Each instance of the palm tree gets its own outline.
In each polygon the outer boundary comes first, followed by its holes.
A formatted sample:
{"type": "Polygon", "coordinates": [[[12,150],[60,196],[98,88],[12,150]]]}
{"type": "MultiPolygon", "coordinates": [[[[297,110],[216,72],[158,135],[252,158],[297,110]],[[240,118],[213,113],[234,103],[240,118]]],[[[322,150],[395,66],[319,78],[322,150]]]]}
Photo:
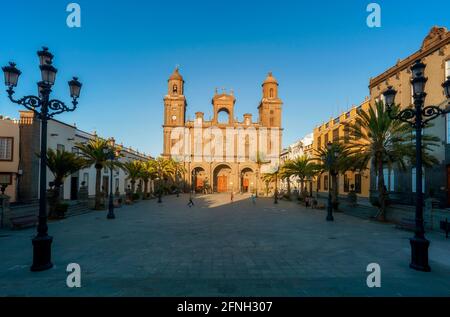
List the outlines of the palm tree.
{"type": "Polygon", "coordinates": [[[286,162],[283,166],[284,173],[293,176],[297,176],[300,180],[301,187],[300,188],[300,193],[303,193],[304,189],[304,184],[306,179],[315,175],[317,169],[317,165],[312,162],[312,160],[305,155],[299,157],[294,160],[290,160],[286,162]]]}
{"type": "Polygon", "coordinates": [[[312,168],[316,171],[321,174],[327,172],[331,178],[332,200],[332,205],[334,210],[337,211],[338,207],[338,196],[339,192],[338,183],[338,177],[339,173],[345,173],[349,168],[348,156],[349,156],[347,147],[343,143],[337,142],[333,143],[329,142],[326,147],[316,150],[316,154],[317,158],[315,159],[318,163],[314,164],[312,168]]]}
{"type": "Polygon", "coordinates": [[[85,167],[86,165],[86,161],[74,153],[71,152],[49,149],[47,151],[47,166],[52,173],[54,177],[54,184],[52,204],[54,206],[50,206],[50,216],[54,216],[55,208],[59,203],[60,199],[60,189],[63,184],[65,179],[70,175],[85,167]]]}
{"type": "Polygon", "coordinates": [[[143,162],[138,160],[134,160],[132,161],[126,162],[122,164],[122,169],[124,170],[127,175],[127,179],[130,180],[131,186],[131,200],[133,200],[133,195],[135,192],[135,187],[136,181],[142,177],[142,174],[144,169],[143,162]]]}
{"type": "Polygon", "coordinates": [[[147,198],[149,197],[148,187],[148,183],[150,180],[154,180],[156,177],[156,171],[151,161],[147,161],[142,163],[142,167],[140,175],[140,177],[144,183],[144,197],[147,198]]]}
{"type": "Polygon", "coordinates": [[[182,178],[183,180],[183,177],[187,171],[183,164],[182,163],[175,160],[171,159],[171,162],[173,166],[174,172],[174,181],[177,187],[177,194],[178,196],[180,184],[179,183],[179,179],[182,178]]]}
{"type": "MultiPolygon", "coordinates": [[[[404,169],[410,164],[414,164],[415,158],[415,145],[413,141],[413,128],[408,124],[391,118],[400,110],[398,106],[393,107],[391,117],[386,110],[382,102],[377,102],[374,107],[370,107],[367,111],[361,110],[353,123],[347,124],[349,134],[355,136],[346,140],[347,147],[349,151],[349,162],[352,167],[358,169],[367,169],[370,163],[372,164],[378,177],[377,187],[378,193],[378,209],[379,207],[378,219],[385,222],[385,217],[387,193],[383,172],[385,166],[391,167],[395,165],[400,169],[404,169]]],[[[431,166],[439,161],[427,152],[433,151],[431,147],[438,145],[439,138],[428,135],[423,135],[423,156],[424,166],[431,166]]]]}
{"type": "Polygon", "coordinates": [[[287,164],[291,161],[286,161],[285,163],[280,169],[279,175],[280,179],[284,181],[284,179],[287,183],[288,196],[290,197],[291,196],[291,192],[290,179],[292,175],[293,175],[291,171],[286,168],[286,164],[287,164]]]}
{"type": "Polygon", "coordinates": [[[172,160],[161,157],[158,157],[157,159],[150,161],[156,173],[157,177],[159,180],[159,187],[158,191],[159,197],[159,202],[162,195],[163,187],[164,186],[167,179],[172,179],[175,174],[175,169],[172,160]]]}
{"type": "Polygon", "coordinates": [[[266,194],[267,196],[268,189],[268,185],[273,182],[275,187],[274,189],[274,193],[275,203],[278,203],[277,200],[278,185],[277,184],[280,171],[279,169],[275,169],[277,170],[268,173],[264,173],[262,177],[262,179],[266,184],[266,194]]]}
{"type": "Polygon", "coordinates": [[[103,139],[96,137],[90,140],[86,143],[78,143],[74,146],[80,151],[81,158],[82,156],[86,161],[88,166],[94,165],[96,172],[95,200],[95,209],[98,210],[102,209],[101,204],[101,172],[103,168],[109,166],[108,157],[110,155],[110,151],[116,151],[111,146],[108,140],[103,139]]]}

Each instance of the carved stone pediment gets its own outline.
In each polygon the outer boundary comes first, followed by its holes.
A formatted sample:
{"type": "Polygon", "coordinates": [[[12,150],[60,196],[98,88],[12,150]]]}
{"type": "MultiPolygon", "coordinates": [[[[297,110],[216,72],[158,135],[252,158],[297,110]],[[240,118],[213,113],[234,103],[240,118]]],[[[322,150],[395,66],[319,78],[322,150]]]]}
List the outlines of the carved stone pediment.
{"type": "Polygon", "coordinates": [[[446,35],[448,32],[448,30],[444,27],[440,27],[434,26],[430,31],[428,35],[425,38],[422,45],[422,48],[426,48],[428,47],[435,42],[442,40],[446,35]]]}

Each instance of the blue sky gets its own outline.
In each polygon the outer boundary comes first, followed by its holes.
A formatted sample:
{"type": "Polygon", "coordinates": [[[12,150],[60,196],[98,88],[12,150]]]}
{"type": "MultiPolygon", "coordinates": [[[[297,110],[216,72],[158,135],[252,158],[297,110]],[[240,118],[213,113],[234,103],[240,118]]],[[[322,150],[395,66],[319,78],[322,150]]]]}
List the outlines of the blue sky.
{"type": "MultiPolygon", "coordinates": [[[[204,111],[206,118],[212,116],[211,98],[216,86],[234,90],[237,100],[235,112],[240,120],[245,112],[251,112],[257,118],[257,106],[261,96],[261,84],[268,71],[272,71],[280,84],[279,93],[284,102],[283,114],[284,146],[311,132],[315,125],[360,102],[367,96],[369,79],[420,48],[421,42],[433,25],[449,27],[448,1],[428,0],[425,5],[404,0],[388,1],[376,1],[382,8],[382,28],[368,28],[366,7],[371,1],[356,0],[336,1],[245,1],[241,0],[213,1],[158,1],[130,0],[124,1],[80,0],[82,28],[72,30],[66,26],[66,5],[72,1],[56,0],[15,0],[1,3],[2,15],[0,24],[3,31],[0,46],[0,64],[13,60],[23,72],[17,90],[18,95],[34,93],[39,74],[36,52],[42,45],[48,46],[55,55],[54,64],[59,70],[53,96],[69,102],[67,81],[76,74],[84,84],[79,106],[76,112],[62,115],[57,118],[70,124],[76,122],[78,127],[87,131],[95,130],[104,137],[115,136],[118,141],[153,155],[159,155],[162,150],[163,97],[167,90],[167,78],[178,63],[186,82],[185,91],[188,102],[187,114],[192,118],[196,111],[204,111]]],[[[19,107],[9,103],[3,88],[0,92],[0,113],[17,118],[19,107]]]]}

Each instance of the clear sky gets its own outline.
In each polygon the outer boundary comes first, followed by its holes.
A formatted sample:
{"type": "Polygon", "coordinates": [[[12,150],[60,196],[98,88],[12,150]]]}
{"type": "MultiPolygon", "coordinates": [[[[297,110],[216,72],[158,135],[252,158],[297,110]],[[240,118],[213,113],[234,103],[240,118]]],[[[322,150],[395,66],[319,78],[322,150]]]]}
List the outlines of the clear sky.
{"type": "MultiPolygon", "coordinates": [[[[283,119],[285,146],[308,134],[318,124],[355,104],[359,104],[368,94],[369,79],[420,48],[421,42],[433,25],[450,27],[448,0],[413,1],[409,0],[381,1],[348,0],[334,1],[264,1],[246,1],[240,0],[210,1],[75,0],[81,7],[81,29],[71,29],[66,26],[66,5],[73,1],[57,0],[22,0],[2,1],[0,59],[1,66],[13,59],[22,71],[17,94],[22,95],[36,92],[36,82],[40,77],[36,52],[42,45],[48,46],[55,56],[54,63],[59,70],[53,96],[69,102],[67,81],[76,74],[84,84],[78,111],[58,116],[59,120],[76,124],[80,129],[97,132],[104,137],[114,136],[117,141],[154,155],[159,155],[162,149],[163,97],[167,90],[167,80],[177,63],[186,82],[185,91],[188,102],[187,114],[191,119],[196,111],[204,111],[206,119],[212,115],[211,99],[215,86],[234,90],[237,100],[235,113],[241,120],[244,113],[251,112],[257,118],[257,106],[261,96],[261,84],[270,70],[280,83],[279,93],[284,102],[283,119]],[[371,2],[377,2],[382,8],[382,28],[368,28],[366,7],[371,2]]],[[[9,103],[3,88],[0,92],[0,113],[17,118],[19,107],[9,103]]]]}

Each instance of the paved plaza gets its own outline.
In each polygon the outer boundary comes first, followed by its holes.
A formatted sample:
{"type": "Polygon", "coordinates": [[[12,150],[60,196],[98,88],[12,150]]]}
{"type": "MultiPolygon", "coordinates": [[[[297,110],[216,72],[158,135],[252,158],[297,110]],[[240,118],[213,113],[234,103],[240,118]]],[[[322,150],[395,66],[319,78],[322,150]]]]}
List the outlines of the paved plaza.
{"type": "Polygon", "coordinates": [[[116,210],[117,219],[106,220],[106,211],[96,211],[49,224],[49,233],[54,237],[53,250],[54,269],[33,274],[28,270],[32,256],[31,239],[35,233],[35,229],[16,231],[0,230],[0,296],[411,296],[450,296],[450,241],[441,233],[428,233],[427,237],[431,240],[430,257],[431,273],[416,272],[408,267],[410,254],[409,239],[412,233],[395,229],[392,224],[382,224],[337,213],[334,223],[325,222],[325,211],[306,209],[293,202],[282,201],[276,206],[271,199],[259,198],[255,205],[248,196],[235,195],[235,203],[230,203],[230,196],[224,195],[195,196],[195,207],[187,208],[187,195],[164,197],[161,205],[156,200],[144,201],[116,210]],[[77,262],[81,267],[81,288],[70,289],[66,285],[66,265],[77,262]],[[374,262],[381,266],[381,288],[368,288],[366,266],[374,262]]]}

